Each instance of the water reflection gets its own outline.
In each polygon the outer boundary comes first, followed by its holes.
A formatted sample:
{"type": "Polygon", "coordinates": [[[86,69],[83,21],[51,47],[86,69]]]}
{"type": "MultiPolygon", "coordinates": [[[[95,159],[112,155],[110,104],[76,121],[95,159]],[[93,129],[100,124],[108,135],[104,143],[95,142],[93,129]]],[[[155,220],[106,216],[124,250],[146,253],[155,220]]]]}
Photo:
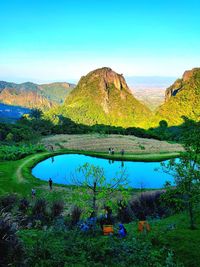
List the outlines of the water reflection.
{"type": "Polygon", "coordinates": [[[161,168],[161,164],[158,162],[135,162],[119,161],[115,161],[111,159],[105,159],[92,157],[83,155],[71,154],[66,155],[61,155],[49,158],[39,163],[33,168],[32,172],[35,177],[48,181],[49,177],[51,177],[55,183],[66,184],[72,184],[70,177],[76,174],[76,169],[86,163],[92,164],[103,168],[107,180],[112,179],[116,177],[116,173],[120,173],[120,172],[125,170],[128,177],[129,182],[129,186],[136,188],[162,188],[166,181],[170,181],[173,185],[173,177],[168,174],[163,172],[161,168]],[[159,169],[159,171],[155,171],[155,169],[159,169]]]}

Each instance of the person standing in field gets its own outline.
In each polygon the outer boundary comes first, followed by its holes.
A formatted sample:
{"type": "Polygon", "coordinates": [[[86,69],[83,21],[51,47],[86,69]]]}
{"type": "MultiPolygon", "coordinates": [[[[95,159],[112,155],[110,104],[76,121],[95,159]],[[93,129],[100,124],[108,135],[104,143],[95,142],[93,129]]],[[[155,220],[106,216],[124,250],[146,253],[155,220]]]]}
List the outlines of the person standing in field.
{"type": "Polygon", "coordinates": [[[50,190],[52,190],[52,186],[53,182],[51,178],[49,180],[49,184],[50,190]]]}
{"type": "Polygon", "coordinates": [[[34,199],[36,194],[36,190],[34,189],[31,190],[32,199],[34,199]]]}

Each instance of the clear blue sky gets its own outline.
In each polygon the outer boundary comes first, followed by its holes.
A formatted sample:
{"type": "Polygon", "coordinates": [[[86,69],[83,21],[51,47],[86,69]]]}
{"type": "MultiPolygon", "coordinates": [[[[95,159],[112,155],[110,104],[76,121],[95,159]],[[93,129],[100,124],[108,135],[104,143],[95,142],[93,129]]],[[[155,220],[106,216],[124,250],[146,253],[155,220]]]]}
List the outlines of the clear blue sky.
{"type": "Polygon", "coordinates": [[[93,69],[104,66],[108,66],[128,77],[132,75],[180,76],[184,70],[200,66],[200,1],[195,0],[94,0],[0,0],[0,79],[12,81],[31,81],[76,80],[82,75],[93,69]]]}

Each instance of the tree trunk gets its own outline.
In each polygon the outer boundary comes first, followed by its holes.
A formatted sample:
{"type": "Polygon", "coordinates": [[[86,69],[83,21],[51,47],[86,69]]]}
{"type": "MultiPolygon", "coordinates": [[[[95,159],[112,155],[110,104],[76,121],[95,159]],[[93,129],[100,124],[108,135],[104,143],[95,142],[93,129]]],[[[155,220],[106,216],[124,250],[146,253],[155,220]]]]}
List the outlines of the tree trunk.
{"type": "Polygon", "coordinates": [[[97,194],[96,189],[96,182],[94,182],[93,191],[93,202],[92,206],[94,214],[96,215],[96,192],[97,194]]]}

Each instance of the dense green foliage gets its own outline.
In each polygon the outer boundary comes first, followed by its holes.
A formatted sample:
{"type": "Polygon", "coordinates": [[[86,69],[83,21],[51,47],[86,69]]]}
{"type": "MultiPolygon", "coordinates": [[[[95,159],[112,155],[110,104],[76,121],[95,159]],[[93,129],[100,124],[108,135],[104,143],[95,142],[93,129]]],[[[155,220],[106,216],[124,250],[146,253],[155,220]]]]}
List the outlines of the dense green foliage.
{"type": "Polygon", "coordinates": [[[45,151],[45,149],[42,145],[24,144],[20,144],[16,145],[0,145],[0,161],[5,160],[15,160],[23,158],[29,155],[44,151],[45,151]]]}
{"type": "Polygon", "coordinates": [[[170,160],[168,164],[163,164],[164,168],[173,175],[176,183],[176,188],[171,188],[168,184],[168,196],[166,197],[171,203],[173,200],[176,205],[178,203],[183,205],[183,207],[187,209],[190,219],[190,225],[191,229],[195,229],[195,218],[194,213],[195,207],[199,204],[200,196],[199,191],[200,193],[200,172],[199,168],[200,164],[200,128],[189,129],[191,131],[183,136],[185,151],[180,158],[179,162],[173,161],[175,160],[170,160]],[[183,197],[181,199],[178,195],[183,197]]]}
{"type": "Polygon", "coordinates": [[[122,240],[115,236],[102,237],[102,234],[97,232],[96,236],[80,233],[80,231],[72,230],[74,231],[68,231],[64,233],[61,231],[45,231],[47,232],[40,231],[23,231],[19,234],[25,242],[28,252],[28,260],[29,266],[36,266],[39,261],[41,266],[117,266],[125,266],[142,267],[157,266],[157,267],[182,266],[176,264],[172,253],[166,249],[153,247],[152,242],[146,237],[140,236],[136,237],[130,234],[128,238],[122,240]],[[50,242],[46,242],[47,239],[50,242]]]}
{"type": "MultiPolygon", "coordinates": [[[[10,262],[16,266],[144,266],[148,267],[152,266],[165,267],[177,266],[182,267],[181,261],[185,267],[196,267],[200,262],[199,254],[197,249],[199,240],[199,230],[192,231],[187,229],[187,218],[184,213],[164,219],[152,218],[149,222],[151,226],[151,230],[148,235],[137,233],[137,219],[125,225],[128,233],[127,238],[118,238],[118,222],[114,226],[114,235],[105,237],[102,234],[99,223],[95,224],[91,230],[85,232],[81,231],[79,224],[72,227],[72,213],[66,216],[62,211],[63,207],[62,201],[48,201],[45,199],[29,199],[22,198],[18,199],[15,195],[9,195],[0,198],[0,209],[4,209],[4,213],[0,215],[0,238],[5,228],[7,234],[13,235],[9,242],[0,239],[1,243],[1,248],[7,246],[10,255],[4,253],[4,262],[10,262]],[[9,218],[9,223],[1,223],[6,217],[9,218]],[[18,229],[17,235],[15,230],[16,226],[18,229]],[[12,222],[15,222],[15,226],[12,226],[12,222]]],[[[200,218],[198,217],[198,224],[200,218]]]]}
{"type": "Polygon", "coordinates": [[[33,139],[33,138],[36,140],[38,136],[37,135],[37,134],[33,129],[28,126],[19,124],[12,124],[0,123],[0,139],[1,143],[2,141],[10,143],[14,142],[29,141],[33,139]]]}

